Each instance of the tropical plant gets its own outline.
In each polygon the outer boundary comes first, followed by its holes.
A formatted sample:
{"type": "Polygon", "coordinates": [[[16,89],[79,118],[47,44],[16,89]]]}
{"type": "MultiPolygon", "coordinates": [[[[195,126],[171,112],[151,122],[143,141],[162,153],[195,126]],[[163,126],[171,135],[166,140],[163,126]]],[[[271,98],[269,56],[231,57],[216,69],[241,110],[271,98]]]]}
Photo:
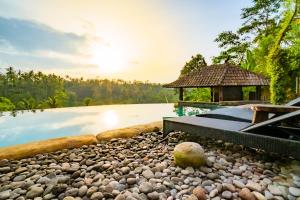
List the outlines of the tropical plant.
{"type": "Polygon", "coordinates": [[[196,55],[191,57],[191,59],[187,62],[185,64],[181,71],[180,76],[183,76],[194,71],[199,70],[201,67],[206,66],[207,66],[207,64],[204,57],[200,54],[198,54],[196,55]]]}
{"type": "Polygon", "coordinates": [[[0,111],[11,111],[15,109],[15,105],[7,98],[3,97],[0,97],[0,111]]]}
{"type": "Polygon", "coordinates": [[[85,97],[83,101],[85,106],[89,106],[91,104],[92,100],[92,98],[88,97],[86,97],[86,99],[85,97]]]}
{"type": "Polygon", "coordinates": [[[291,1],[286,1],[286,9],[284,13],[284,16],[280,25],[279,31],[277,33],[273,44],[268,54],[267,59],[267,67],[270,73],[271,79],[270,87],[271,95],[271,103],[280,103],[284,102],[285,98],[285,92],[286,88],[284,83],[286,75],[285,68],[280,62],[280,59],[286,56],[284,51],[281,50],[281,44],[295,18],[299,11],[299,4],[298,0],[291,1]]]}

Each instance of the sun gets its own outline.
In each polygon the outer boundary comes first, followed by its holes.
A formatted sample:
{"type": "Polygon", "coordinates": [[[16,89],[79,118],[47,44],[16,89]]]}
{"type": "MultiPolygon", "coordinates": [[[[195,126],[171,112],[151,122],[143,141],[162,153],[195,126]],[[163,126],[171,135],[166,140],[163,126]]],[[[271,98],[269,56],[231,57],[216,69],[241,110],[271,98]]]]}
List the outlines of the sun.
{"type": "Polygon", "coordinates": [[[91,47],[92,55],[92,61],[91,59],[92,64],[96,64],[99,68],[101,74],[108,74],[106,75],[117,73],[122,71],[125,65],[125,61],[124,54],[122,51],[122,49],[117,47],[118,46],[100,44],[96,44],[91,47]]]}

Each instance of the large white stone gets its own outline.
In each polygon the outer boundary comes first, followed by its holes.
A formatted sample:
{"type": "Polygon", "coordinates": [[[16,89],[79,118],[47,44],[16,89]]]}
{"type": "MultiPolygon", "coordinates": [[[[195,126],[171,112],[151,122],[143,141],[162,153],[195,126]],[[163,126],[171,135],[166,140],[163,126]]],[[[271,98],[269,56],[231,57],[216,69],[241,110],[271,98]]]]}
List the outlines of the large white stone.
{"type": "Polygon", "coordinates": [[[174,159],[176,164],[182,167],[192,166],[195,167],[199,167],[206,163],[206,157],[203,149],[200,144],[193,142],[184,142],[177,145],[176,146],[173,153],[174,159]]]}

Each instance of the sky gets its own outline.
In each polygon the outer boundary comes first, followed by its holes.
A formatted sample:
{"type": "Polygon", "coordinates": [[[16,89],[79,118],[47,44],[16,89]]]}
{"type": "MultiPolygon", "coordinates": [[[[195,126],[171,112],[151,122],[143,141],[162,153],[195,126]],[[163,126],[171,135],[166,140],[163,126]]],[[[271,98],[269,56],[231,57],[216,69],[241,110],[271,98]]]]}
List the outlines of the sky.
{"type": "Polygon", "coordinates": [[[251,6],[251,0],[124,0],[120,1],[116,0],[42,0],[0,0],[0,73],[9,66],[25,71],[32,70],[58,74],[63,76],[68,75],[72,77],[95,78],[101,78],[148,81],[159,83],[165,83],[173,81],[179,76],[180,70],[193,54],[201,53],[206,59],[211,64],[211,58],[220,51],[214,41],[219,32],[230,30],[235,30],[243,23],[240,19],[241,8],[251,6]]]}

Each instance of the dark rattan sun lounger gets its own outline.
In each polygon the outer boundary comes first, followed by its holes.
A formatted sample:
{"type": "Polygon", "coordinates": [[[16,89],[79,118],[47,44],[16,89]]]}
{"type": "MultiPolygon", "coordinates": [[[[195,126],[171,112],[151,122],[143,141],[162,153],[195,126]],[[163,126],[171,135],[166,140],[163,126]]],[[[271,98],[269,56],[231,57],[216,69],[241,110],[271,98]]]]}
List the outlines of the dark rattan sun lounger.
{"type": "Polygon", "coordinates": [[[210,112],[198,115],[196,116],[200,117],[213,118],[218,119],[222,119],[236,121],[245,122],[249,122],[249,124],[252,120],[253,112],[251,109],[252,108],[236,107],[229,107],[227,108],[222,108],[210,111],[210,112]]]}
{"type": "MultiPolygon", "coordinates": [[[[235,121],[202,117],[190,116],[174,118],[164,119],[163,126],[164,135],[166,135],[170,132],[175,131],[182,131],[188,133],[193,137],[207,137],[222,140],[249,147],[263,150],[284,155],[290,155],[300,160],[300,140],[292,140],[285,136],[281,130],[281,126],[277,126],[280,122],[298,117],[300,116],[300,111],[294,111],[296,112],[289,113],[254,125],[250,123],[246,122],[235,121]]],[[[299,128],[295,127],[294,133],[300,132],[299,128]]]]}
{"type": "MultiPolygon", "coordinates": [[[[248,122],[252,122],[253,112],[249,107],[242,106],[240,107],[229,107],[213,110],[207,113],[196,115],[199,117],[213,118],[218,119],[225,119],[235,121],[248,122]]],[[[285,104],[287,106],[300,106],[300,97],[299,97],[285,104]]]]}

